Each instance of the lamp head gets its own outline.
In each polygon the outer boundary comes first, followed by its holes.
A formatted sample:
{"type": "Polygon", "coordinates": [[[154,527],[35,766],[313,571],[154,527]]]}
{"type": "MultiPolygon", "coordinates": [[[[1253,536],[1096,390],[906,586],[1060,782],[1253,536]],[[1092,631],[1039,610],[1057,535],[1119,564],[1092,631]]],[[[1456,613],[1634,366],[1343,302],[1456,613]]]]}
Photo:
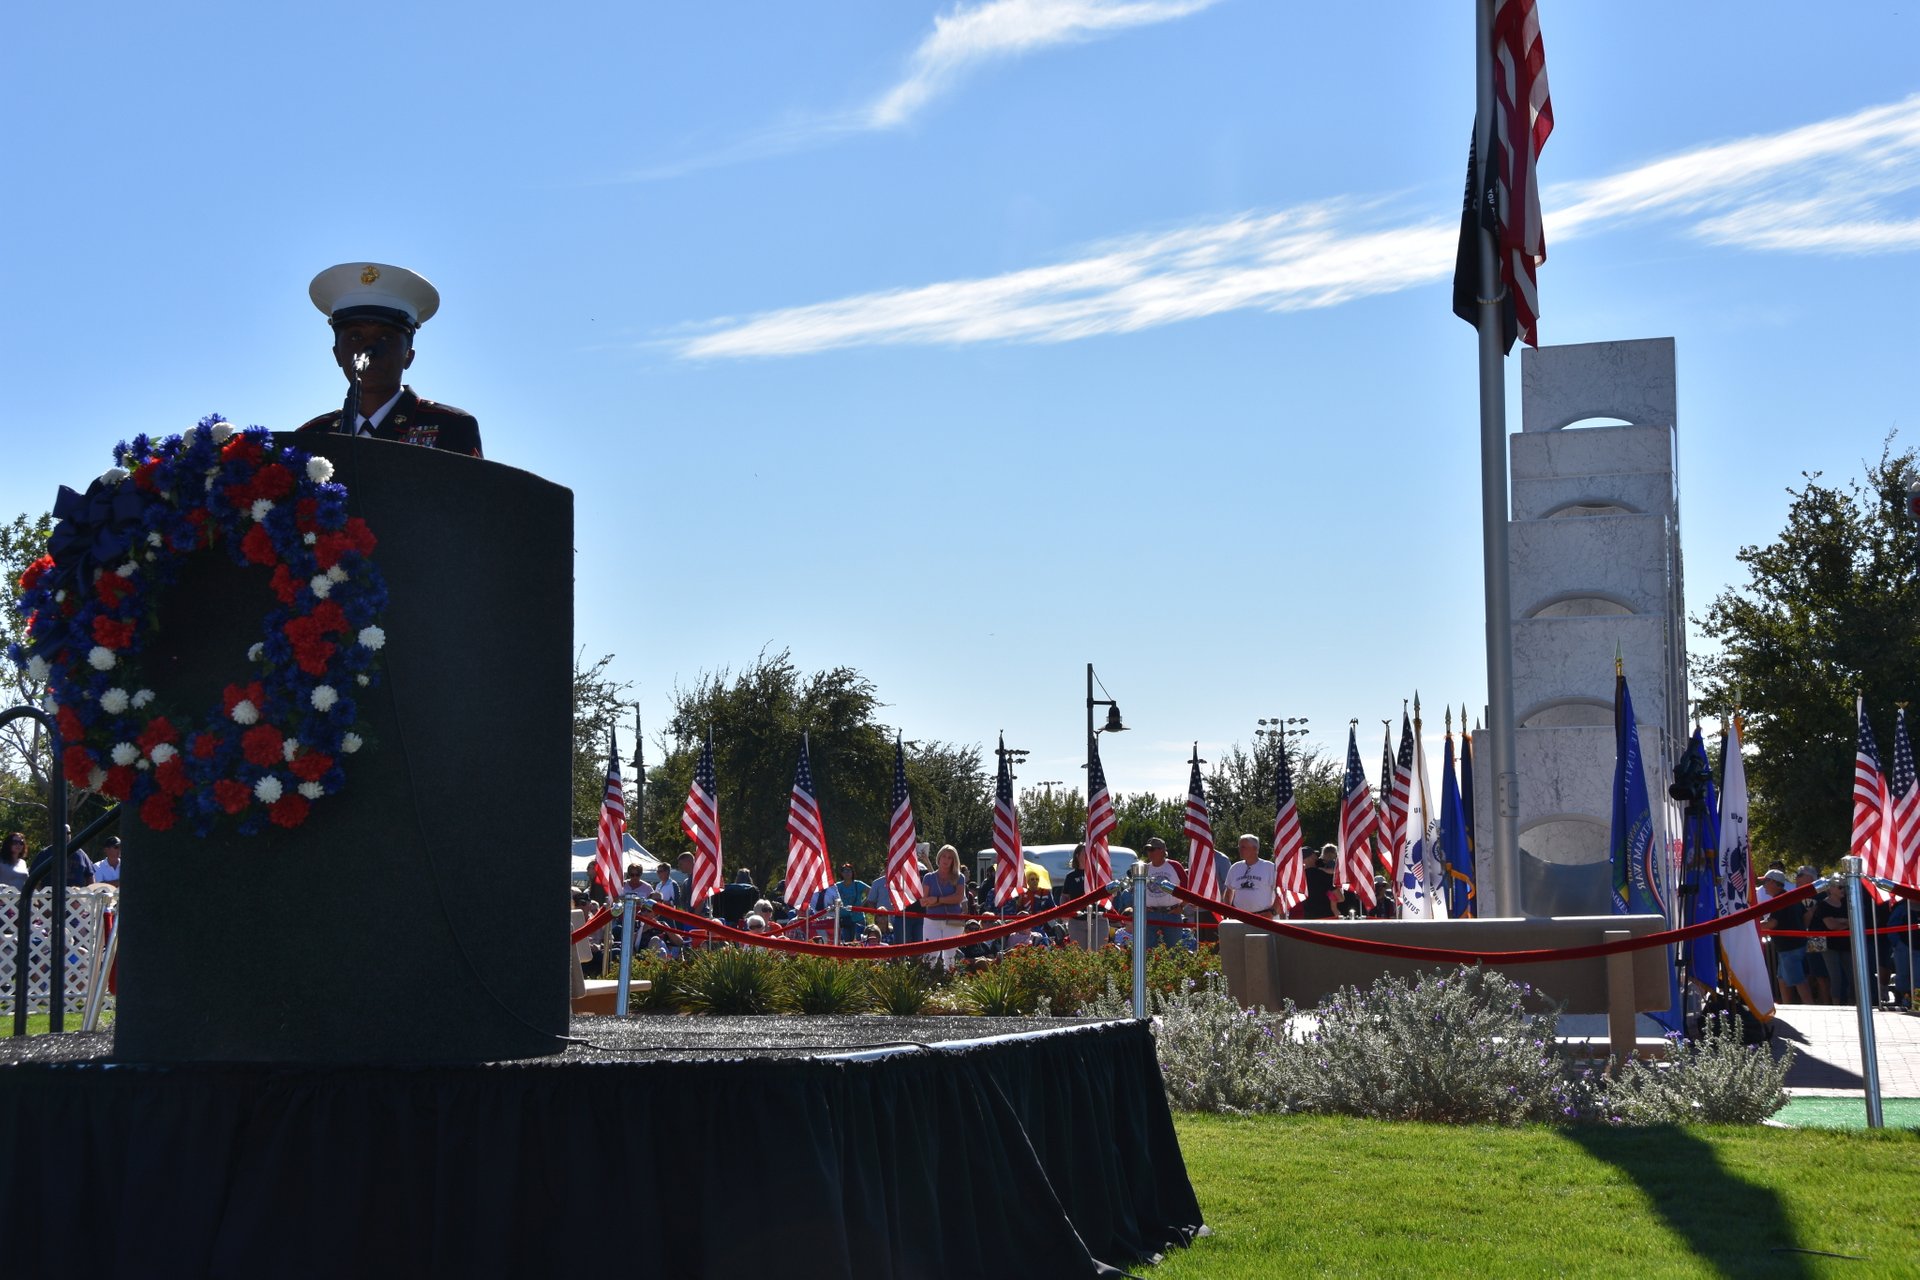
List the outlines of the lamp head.
{"type": "Polygon", "coordinates": [[[1106,723],[1102,731],[1112,733],[1126,731],[1127,727],[1122,722],[1121,715],[1117,705],[1109,705],[1106,723]]]}

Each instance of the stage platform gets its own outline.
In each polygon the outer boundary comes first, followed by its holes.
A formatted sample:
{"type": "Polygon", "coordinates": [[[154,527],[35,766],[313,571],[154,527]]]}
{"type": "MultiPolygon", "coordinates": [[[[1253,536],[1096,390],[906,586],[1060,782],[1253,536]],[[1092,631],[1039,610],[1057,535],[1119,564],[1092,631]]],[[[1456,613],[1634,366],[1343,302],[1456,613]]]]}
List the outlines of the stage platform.
{"type": "Polygon", "coordinates": [[[489,1065],[146,1065],[115,1061],[111,1032],[0,1040],[0,1271],[16,1275],[560,1277],[617,1270],[674,1277],[918,1277],[1095,1276],[1187,1242],[1202,1225],[1144,1024],[1061,1019],[716,1017],[577,1018],[564,1054],[489,1065]]]}

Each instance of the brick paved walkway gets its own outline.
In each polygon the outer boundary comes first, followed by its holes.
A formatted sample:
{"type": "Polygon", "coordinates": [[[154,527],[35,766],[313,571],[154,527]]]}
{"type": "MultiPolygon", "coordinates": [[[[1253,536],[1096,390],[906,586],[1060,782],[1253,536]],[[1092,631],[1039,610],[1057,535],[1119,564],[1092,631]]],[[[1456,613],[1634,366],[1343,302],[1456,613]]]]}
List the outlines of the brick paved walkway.
{"type": "MultiPolygon", "coordinates": [[[[1788,1005],[1778,1007],[1775,1020],[1775,1045],[1790,1046],[1797,1054],[1785,1085],[1796,1096],[1861,1096],[1863,1089],[1857,1013],[1852,1006],[1788,1005]]],[[[1882,1097],[1920,1098],[1920,1015],[1887,1009],[1873,1014],[1882,1097]]]]}

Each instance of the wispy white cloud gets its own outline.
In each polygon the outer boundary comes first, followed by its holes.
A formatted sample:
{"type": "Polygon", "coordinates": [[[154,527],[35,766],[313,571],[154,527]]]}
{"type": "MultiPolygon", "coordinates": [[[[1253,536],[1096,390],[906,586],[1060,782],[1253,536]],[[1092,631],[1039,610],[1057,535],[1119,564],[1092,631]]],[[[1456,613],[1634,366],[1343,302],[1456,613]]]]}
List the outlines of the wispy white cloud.
{"type": "Polygon", "coordinates": [[[1221,0],[984,0],[934,17],[934,27],[909,56],[900,78],[870,101],[850,109],[804,116],[765,130],[727,146],[682,159],[653,165],[624,176],[621,181],[652,181],[816,147],[846,136],[900,128],[936,99],[956,87],[971,71],[991,62],[1025,56],[1056,45],[1086,42],[1129,29],[1183,18],[1214,6],[1221,0]]]}
{"type": "Polygon", "coordinates": [[[934,29],[913,52],[903,78],[872,102],[860,115],[870,128],[887,128],[903,124],[930,101],[953,86],[972,68],[990,61],[1025,55],[1049,46],[1089,40],[1124,29],[1179,19],[1213,6],[1219,0],[990,0],[935,17],[934,29]]]}
{"type": "MultiPolygon", "coordinates": [[[[1096,244],[1071,261],[998,275],[878,292],[715,322],[704,333],[675,341],[679,355],[692,359],[795,355],[853,346],[959,344],[990,341],[1057,342],[1138,330],[1247,308],[1280,311],[1325,307],[1438,281],[1451,273],[1457,219],[1406,221],[1381,203],[1343,198],[1096,244]]],[[[1713,244],[1757,251],[1880,253],[1920,249],[1920,219],[1890,205],[1920,188],[1920,94],[1906,100],[1784,132],[1698,148],[1605,178],[1550,186],[1544,194],[1549,245],[1639,222],[1692,219],[1684,233],[1713,244]]]]}

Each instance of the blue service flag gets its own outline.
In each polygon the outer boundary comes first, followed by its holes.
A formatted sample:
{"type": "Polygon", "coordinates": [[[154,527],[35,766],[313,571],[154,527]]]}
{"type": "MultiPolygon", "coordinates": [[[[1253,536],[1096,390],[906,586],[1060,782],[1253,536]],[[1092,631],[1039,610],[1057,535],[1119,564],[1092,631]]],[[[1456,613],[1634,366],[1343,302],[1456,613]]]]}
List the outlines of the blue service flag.
{"type": "MultiPolygon", "coordinates": [[[[1466,873],[1469,881],[1473,882],[1476,875],[1476,856],[1477,844],[1475,820],[1475,802],[1472,734],[1466,729],[1467,718],[1463,707],[1460,767],[1461,809],[1467,860],[1466,873]]],[[[1478,911],[1477,893],[1470,892],[1467,917],[1477,917],[1478,911]]]]}
{"type": "MultiPolygon", "coordinates": [[[[1684,905],[1686,926],[1727,914],[1719,870],[1719,821],[1718,800],[1700,728],[1696,724],[1688,750],[1688,758],[1695,762],[1694,776],[1704,779],[1705,793],[1702,812],[1684,818],[1683,865],[1695,884],[1684,905]]],[[[1714,938],[1698,939],[1688,945],[1688,977],[1710,989],[1719,984],[1719,948],[1714,938]]]]}
{"type": "Polygon", "coordinates": [[[1612,793],[1610,848],[1613,914],[1665,914],[1656,862],[1657,852],[1639,736],[1625,675],[1616,673],[1616,767],[1612,793]]]}
{"type": "Polygon", "coordinates": [[[1447,916],[1454,919],[1467,918],[1472,912],[1473,886],[1472,852],[1468,844],[1461,795],[1457,782],[1453,739],[1450,732],[1446,735],[1443,759],[1438,844],[1439,857],[1447,870],[1447,916]]]}

